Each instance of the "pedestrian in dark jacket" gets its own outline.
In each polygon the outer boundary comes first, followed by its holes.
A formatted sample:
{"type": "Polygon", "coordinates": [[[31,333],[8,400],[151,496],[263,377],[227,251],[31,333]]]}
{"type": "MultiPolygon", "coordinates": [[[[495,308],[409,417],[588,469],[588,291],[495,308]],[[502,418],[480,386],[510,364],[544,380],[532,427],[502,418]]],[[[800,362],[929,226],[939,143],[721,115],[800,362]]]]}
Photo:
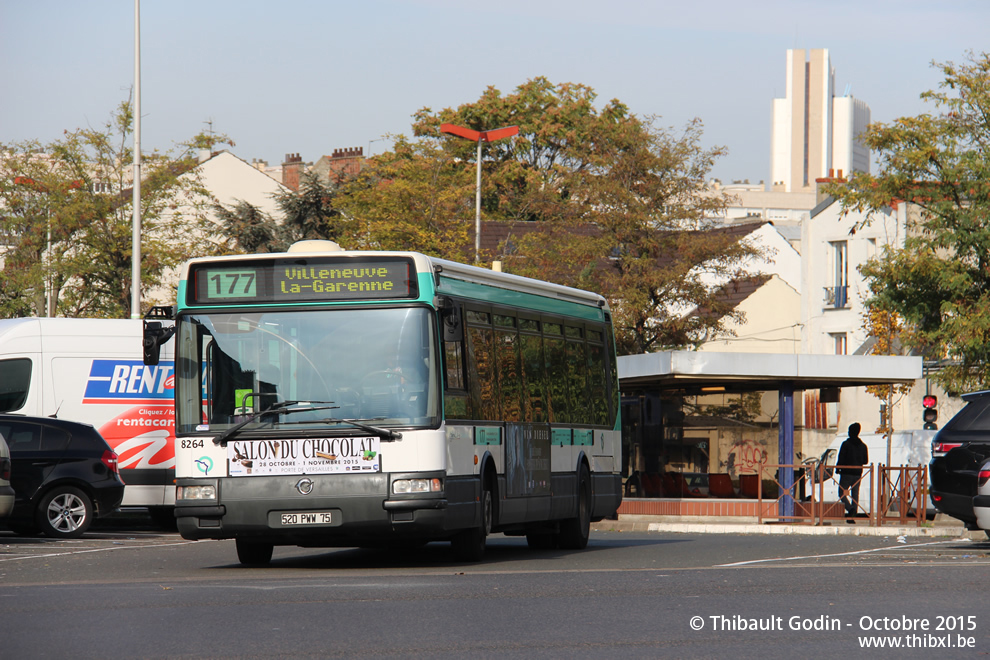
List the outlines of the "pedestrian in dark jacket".
{"type": "Polygon", "coordinates": [[[840,497],[846,510],[847,522],[854,522],[850,518],[855,517],[859,509],[858,499],[863,471],[861,467],[869,462],[868,448],[859,436],[861,425],[853,422],[848,428],[848,437],[841,445],[836,462],[839,477],[840,497]]]}

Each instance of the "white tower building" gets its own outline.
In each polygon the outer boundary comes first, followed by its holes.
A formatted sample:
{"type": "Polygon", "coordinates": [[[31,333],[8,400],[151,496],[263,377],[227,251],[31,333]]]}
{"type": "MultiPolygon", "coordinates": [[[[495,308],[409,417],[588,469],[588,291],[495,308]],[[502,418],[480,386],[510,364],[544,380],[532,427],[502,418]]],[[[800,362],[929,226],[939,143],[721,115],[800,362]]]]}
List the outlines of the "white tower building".
{"type": "Polygon", "coordinates": [[[870,120],[870,111],[866,103],[849,95],[836,97],[834,91],[834,69],[831,65],[827,49],[787,50],[785,98],[773,99],[772,118],[771,175],[772,190],[786,192],[807,192],[814,189],[816,179],[853,171],[869,172],[869,151],[858,138],[870,120]]]}

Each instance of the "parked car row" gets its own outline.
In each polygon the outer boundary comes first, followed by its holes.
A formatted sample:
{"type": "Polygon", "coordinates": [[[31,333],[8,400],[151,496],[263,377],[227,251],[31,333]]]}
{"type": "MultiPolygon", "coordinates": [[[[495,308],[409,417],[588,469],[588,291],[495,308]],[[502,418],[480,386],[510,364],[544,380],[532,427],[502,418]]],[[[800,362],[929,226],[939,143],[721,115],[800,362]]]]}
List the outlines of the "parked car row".
{"type": "Polygon", "coordinates": [[[0,519],[10,530],[23,535],[43,534],[55,538],[77,538],[88,530],[94,519],[111,514],[121,505],[125,487],[118,470],[117,455],[93,426],[59,419],[2,414],[0,418],[0,519]]]}
{"type": "Polygon", "coordinates": [[[990,437],[990,390],[962,395],[966,405],[939,430],[932,442],[932,458],[929,468],[931,483],[929,491],[932,502],[937,510],[963,522],[968,529],[981,529],[990,531],[990,437]]]}

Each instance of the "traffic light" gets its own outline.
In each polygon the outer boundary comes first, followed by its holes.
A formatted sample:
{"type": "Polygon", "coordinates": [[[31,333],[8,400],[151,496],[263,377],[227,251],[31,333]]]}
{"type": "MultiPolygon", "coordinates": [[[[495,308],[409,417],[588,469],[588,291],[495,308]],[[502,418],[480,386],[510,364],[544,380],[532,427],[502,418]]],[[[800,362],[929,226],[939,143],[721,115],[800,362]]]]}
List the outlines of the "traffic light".
{"type": "Polygon", "coordinates": [[[923,397],[923,404],[924,408],[923,417],[924,424],[923,429],[928,430],[936,430],[938,426],[934,423],[938,420],[937,402],[937,398],[935,395],[927,394],[923,397]]]}

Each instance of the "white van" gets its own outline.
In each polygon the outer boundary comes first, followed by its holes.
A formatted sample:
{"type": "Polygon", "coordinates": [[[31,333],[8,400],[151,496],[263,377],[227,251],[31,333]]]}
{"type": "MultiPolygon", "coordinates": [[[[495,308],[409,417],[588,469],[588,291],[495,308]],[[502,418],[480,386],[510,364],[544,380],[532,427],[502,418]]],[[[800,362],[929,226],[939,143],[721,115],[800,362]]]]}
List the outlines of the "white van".
{"type": "MultiPolygon", "coordinates": [[[[892,433],[890,452],[892,466],[927,466],[931,460],[931,443],[936,431],[932,430],[909,430],[892,433]]],[[[819,458],[805,461],[809,468],[815,468],[814,474],[821,474],[818,466],[824,466],[826,478],[823,487],[824,494],[822,501],[839,501],[838,478],[834,471],[840,447],[849,435],[844,433],[838,435],[819,458]]],[[[882,434],[862,434],[861,438],[868,448],[869,464],[880,465],[887,465],[887,437],[882,434]]],[[[872,510],[867,504],[871,499],[870,480],[865,477],[861,485],[859,497],[861,509],[872,510]]],[[[936,512],[925,494],[926,506],[930,513],[936,512]]],[[[818,486],[814,485],[815,498],[819,496],[818,486]]]]}
{"type": "Polygon", "coordinates": [[[143,320],[117,320],[50,318],[0,319],[0,412],[38,416],[49,416],[93,425],[118,455],[120,474],[126,485],[123,506],[146,506],[167,516],[174,505],[174,369],[171,342],[162,347],[161,361],[155,366],[145,366],[143,359],[143,320]]]}

